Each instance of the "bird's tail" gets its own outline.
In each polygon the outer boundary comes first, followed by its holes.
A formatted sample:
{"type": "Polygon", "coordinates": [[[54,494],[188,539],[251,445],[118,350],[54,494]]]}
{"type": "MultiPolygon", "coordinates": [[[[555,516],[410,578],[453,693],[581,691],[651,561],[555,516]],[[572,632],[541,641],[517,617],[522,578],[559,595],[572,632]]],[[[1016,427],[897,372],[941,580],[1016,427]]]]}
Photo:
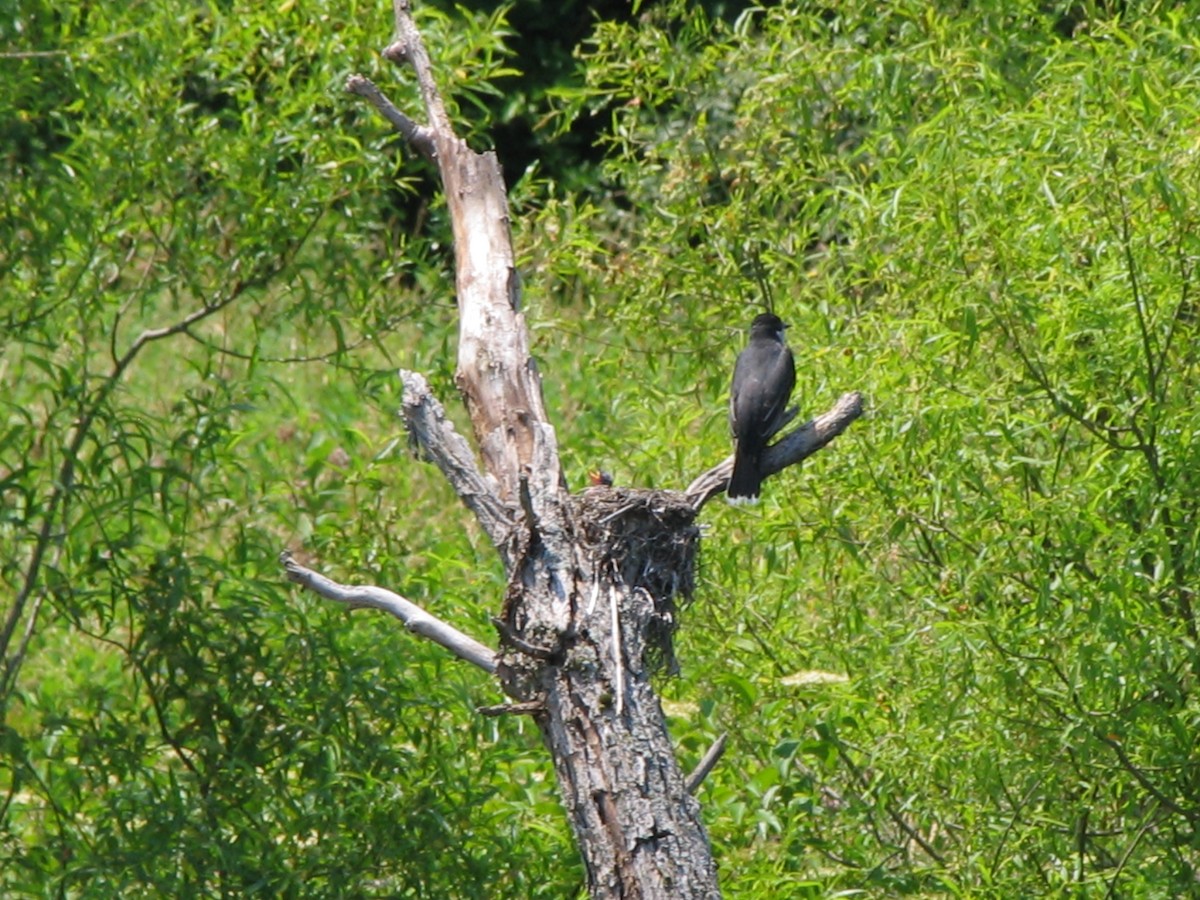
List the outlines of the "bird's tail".
{"type": "Polygon", "coordinates": [[[759,469],[759,454],[755,453],[740,452],[736,452],[733,470],[726,493],[728,503],[736,505],[758,503],[762,478],[759,469]]]}

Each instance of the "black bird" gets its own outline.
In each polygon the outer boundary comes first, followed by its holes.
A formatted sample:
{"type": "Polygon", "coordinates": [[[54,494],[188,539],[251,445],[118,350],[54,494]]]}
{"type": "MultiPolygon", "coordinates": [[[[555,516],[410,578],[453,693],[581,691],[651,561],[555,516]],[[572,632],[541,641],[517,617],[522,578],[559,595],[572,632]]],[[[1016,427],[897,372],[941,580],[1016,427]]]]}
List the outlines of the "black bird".
{"type": "Polygon", "coordinates": [[[763,477],[760,467],[760,458],[768,442],[795,415],[786,409],[795,381],[794,357],[784,341],[785,324],[775,314],[765,313],[757,316],[751,324],[749,343],[737,359],[731,388],[730,409],[730,424],[735,443],[735,461],[727,492],[727,501],[736,504],[757,502],[763,477]]]}

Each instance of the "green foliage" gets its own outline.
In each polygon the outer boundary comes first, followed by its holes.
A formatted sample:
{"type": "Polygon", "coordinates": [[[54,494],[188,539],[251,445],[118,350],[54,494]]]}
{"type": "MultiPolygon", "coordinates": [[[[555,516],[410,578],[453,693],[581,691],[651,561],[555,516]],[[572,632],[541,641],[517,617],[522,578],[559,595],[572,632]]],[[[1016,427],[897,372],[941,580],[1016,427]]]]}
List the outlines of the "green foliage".
{"type": "MultiPolygon", "coordinates": [[[[5,85],[0,212],[0,383],[0,613],[0,892],[6,896],[443,896],[450,884],[464,895],[561,896],[578,882],[578,866],[562,826],[529,841],[530,827],[559,814],[537,738],[519,723],[480,721],[472,708],[492,698],[484,680],[372,616],[348,616],[288,589],[276,556],[286,546],[346,578],[391,584],[481,634],[501,588],[499,567],[443,484],[403,452],[394,370],[400,363],[427,371],[450,397],[452,307],[441,209],[421,169],[396,168],[397,142],[384,125],[341,90],[351,70],[389,78],[374,60],[392,28],[388,11],[372,4],[30,4],[1,23],[5,85]],[[419,237],[406,232],[416,219],[432,220],[419,237]]],[[[426,10],[420,21],[442,60],[453,111],[473,112],[505,66],[503,14],[450,17],[426,10]]],[[[415,109],[411,84],[388,91],[415,109]]]]}
{"type": "MultiPolygon", "coordinates": [[[[714,509],[704,560],[707,589],[682,627],[684,677],[667,692],[692,712],[676,724],[683,746],[698,755],[714,734],[729,730],[733,747],[706,787],[704,799],[730,897],[856,894],[1178,896],[1194,892],[1199,847],[1196,266],[1200,260],[1195,31],[1191,18],[1172,10],[1116,18],[1099,9],[842,4],[751,11],[730,25],[678,5],[650,14],[637,27],[601,26],[583,56],[588,85],[561,95],[565,116],[611,109],[608,169],[618,208],[548,207],[540,227],[605,234],[612,242],[568,238],[543,267],[588,301],[586,336],[614,328],[633,336],[612,351],[597,342],[598,371],[644,369],[661,389],[615,427],[614,444],[684,448],[632,457],[633,481],[671,475],[682,481],[728,449],[720,401],[740,333],[765,301],[793,325],[800,399],[809,413],[859,388],[870,412],[830,452],[770,482],[761,514],[714,509]]],[[[616,391],[627,398],[656,388],[630,382],[616,391]]]]}
{"type": "MultiPolygon", "coordinates": [[[[526,179],[514,199],[527,313],[571,484],[604,467],[621,483],[678,488],[729,451],[723,405],[732,360],[754,310],[768,301],[791,323],[805,413],[822,411],[844,390],[864,390],[870,413],[826,452],[770,481],[758,511],[710,506],[699,593],[680,630],[681,677],[662,684],[685,767],[727,730],[731,748],[700,792],[728,896],[1188,896],[1200,861],[1196,613],[1196,413],[1197,33],[1186,14],[1151,6],[1119,14],[1097,5],[904,3],[756,8],[729,22],[682,2],[638,9],[637,23],[599,22],[581,53],[581,86],[555,81],[558,126],[607,116],[603,182],[581,167],[582,196],[526,179]]],[[[361,5],[26,4],[0,16],[4,191],[0,197],[0,629],[0,894],[569,897],[582,879],[535,731],[520,721],[481,721],[472,708],[494,699],[484,679],[373,615],[348,615],[283,586],[275,556],[287,546],[338,578],[391,585],[483,638],[504,586],[496,558],[438,476],[402,451],[394,368],[425,370],[448,403],[454,395],[449,231],[427,170],[340,87],[361,70],[414,110],[412,85],[375,61],[391,27],[387,8],[361,5]]],[[[528,61],[504,14],[418,11],[460,127],[476,147],[546,87],[506,91],[528,61]]]]}

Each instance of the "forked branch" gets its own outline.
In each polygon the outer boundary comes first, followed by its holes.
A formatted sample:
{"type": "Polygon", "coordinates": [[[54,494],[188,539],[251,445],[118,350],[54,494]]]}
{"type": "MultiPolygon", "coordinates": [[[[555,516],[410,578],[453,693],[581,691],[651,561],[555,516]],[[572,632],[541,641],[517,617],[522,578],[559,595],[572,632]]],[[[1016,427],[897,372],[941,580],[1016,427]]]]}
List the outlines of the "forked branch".
{"type": "Polygon", "coordinates": [[[369,101],[384,118],[388,120],[409,143],[416,150],[427,160],[432,161],[436,160],[436,148],[431,130],[419,124],[393,104],[372,81],[361,75],[355,74],[349,77],[346,84],[346,90],[369,101]]]}
{"type": "Polygon", "coordinates": [[[456,291],[460,329],[456,380],[464,395],[485,468],[496,484],[499,498],[514,505],[523,471],[549,466],[556,493],[561,486],[561,469],[542,396],[540,379],[529,350],[527,330],[519,306],[519,289],[509,232],[507,196],[496,153],[476,153],[455,134],[434,77],[430,58],[413,20],[410,0],[393,0],[397,39],[382,54],[392,62],[412,67],[425,106],[425,126],[399,110],[369,80],[357,75],[348,79],[347,90],[369,100],[419,151],[438,165],[451,214],[456,258],[456,291]]]}

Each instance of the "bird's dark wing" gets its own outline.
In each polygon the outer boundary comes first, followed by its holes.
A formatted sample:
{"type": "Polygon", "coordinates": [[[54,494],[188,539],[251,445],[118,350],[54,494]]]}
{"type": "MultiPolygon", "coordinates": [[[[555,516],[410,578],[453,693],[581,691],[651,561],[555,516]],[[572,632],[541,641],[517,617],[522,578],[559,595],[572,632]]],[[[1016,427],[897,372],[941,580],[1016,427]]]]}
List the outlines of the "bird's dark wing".
{"type": "Polygon", "coordinates": [[[771,377],[771,381],[778,386],[778,391],[765,418],[768,424],[767,439],[771,438],[778,432],[785,422],[787,406],[795,385],[795,367],[793,353],[785,345],[776,360],[776,368],[771,377]]]}
{"type": "Polygon", "coordinates": [[[795,381],[794,361],[790,349],[776,341],[752,341],[739,357],[736,365],[730,402],[730,423],[733,434],[740,441],[748,441],[760,446],[777,432],[782,422],[795,381]]]}

